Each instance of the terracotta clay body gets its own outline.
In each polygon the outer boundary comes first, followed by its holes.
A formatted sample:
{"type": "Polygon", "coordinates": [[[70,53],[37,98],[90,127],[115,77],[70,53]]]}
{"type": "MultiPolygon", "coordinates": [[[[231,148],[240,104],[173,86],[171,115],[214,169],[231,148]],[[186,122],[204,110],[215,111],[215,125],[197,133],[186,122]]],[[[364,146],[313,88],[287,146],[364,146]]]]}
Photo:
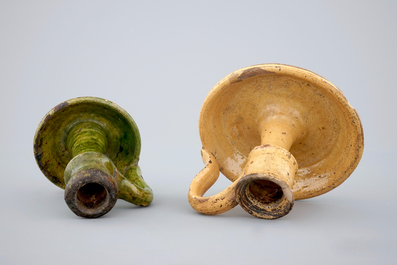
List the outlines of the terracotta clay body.
{"type": "Polygon", "coordinates": [[[37,129],[34,140],[34,152],[37,163],[44,175],[57,186],[65,190],[65,200],[70,209],[78,216],[93,218],[102,216],[112,209],[119,197],[131,203],[142,206],[148,206],[153,200],[152,191],[142,178],[138,163],[141,145],[139,131],[133,119],[119,106],[107,100],[91,97],[83,97],[69,100],[58,105],[46,114],[37,129]]]}
{"type": "Polygon", "coordinates": [[[248,67],[235,71],[220,81],[209,93],[203,104],[199,121],[200,137],[203,145],[202,156],[205,167],[192,181],[188,195],[191,206],[200,213],[211,215],[225,212],[239,204],[250,214],[260,218],[271,219],[279,218],[291,211],[295,200],[310,198],[321,195],[339,186],[354,170],[360,161],[363,151],[363,131],[358,114],[350,105],[340,90],[327,80],[307,70],[287,65],[273,64],[262,64],[248,67]],[[208,197],[203,197],[204,193],[214,184],[220,172],[233,182],[228,188],[218,194],[208,197]]]}

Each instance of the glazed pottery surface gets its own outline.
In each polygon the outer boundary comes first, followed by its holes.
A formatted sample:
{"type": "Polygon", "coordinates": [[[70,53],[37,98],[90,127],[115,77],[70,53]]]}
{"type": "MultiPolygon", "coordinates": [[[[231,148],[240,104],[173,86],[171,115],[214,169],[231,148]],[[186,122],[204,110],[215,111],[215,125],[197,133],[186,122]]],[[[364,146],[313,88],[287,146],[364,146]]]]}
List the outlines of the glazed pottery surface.
{"type": "Polygon", "coordinates": [[[135,123],[128,113],[116,104],[105,99],[90,97],[84,97],[68,100],[58,105],[47,113],[39,125],[34,138],[34,152],[37,163],[44,175],[52,182],[59,187],[65,189],[65,199],[69,207],[78,215],[86,217],[98,217],[108,212],[116,202],[117,198],[121,198],[134,204],[145,206],[150,204],[153,198],[152,191],[142,178],[138,163],[141,145],[139,131],[135,123]]]}
{"type": "Polygon", "coordinates": [[[363,131],[357,112],[350,105],[340,90],[327,80],[307,70],[287,65],[273,64],[264,64],[247,67],[234,72],[223,79],[211,90],[205,100],[200,114],[199,127],[202,144],[203,161],[208,166],[193,179],[189,193],[189,200],[193,208],[205,214],[215,214],[226,211],[240,203],[243,208],[255,216],[268,219],[278,218],[288,213],[292,208],[294,201],[317,196],[325,193],[340,185],[353,171],[360,161],[363,150],[363,131]],[[202,197],[207,189],[216,181],[219,171],[233,182],[229,188],[219,194],[209,197],[202,197]],[[284,213],[275,213],[282,208],[284,213]]]}

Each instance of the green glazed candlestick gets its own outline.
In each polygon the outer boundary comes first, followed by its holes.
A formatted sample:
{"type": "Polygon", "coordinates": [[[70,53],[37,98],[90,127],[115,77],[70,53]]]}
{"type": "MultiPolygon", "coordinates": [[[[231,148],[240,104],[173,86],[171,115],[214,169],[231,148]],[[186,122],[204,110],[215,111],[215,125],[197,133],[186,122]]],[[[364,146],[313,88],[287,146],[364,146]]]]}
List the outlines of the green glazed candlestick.
{"type": "Polygon", "coordinates": [[[134,121],[127,112],[114,103],[104,99],[92,97],[80,97],[63,102],[48,112],[39,125],[34,138],[34,152],[37,163],[44,175],[57,186],[65,190],[65,200],[70,209],[77,215],[88,218],[94,218],[102,216],[112,209],[118,198],[125,200],[136,205],[149,206],[153,199],[153,194],[151,189],[142,178],[141,171],[138,165],[141,143],[139,131],[134,121]]]}

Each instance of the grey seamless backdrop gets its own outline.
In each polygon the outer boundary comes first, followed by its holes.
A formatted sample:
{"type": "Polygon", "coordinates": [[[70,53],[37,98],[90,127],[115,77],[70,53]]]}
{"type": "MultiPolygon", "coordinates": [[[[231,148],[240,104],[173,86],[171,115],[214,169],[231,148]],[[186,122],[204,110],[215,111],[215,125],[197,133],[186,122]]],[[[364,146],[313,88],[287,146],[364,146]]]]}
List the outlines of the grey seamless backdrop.
{"type": "MultiPolygon", "coordinates": [[[[396,158],[395,81],[397,54],[397,1],[391,1],[75,1],[4,1],[0,1],[0,39],[1,135],[0,236],[0,264],[80,264],[84,263],[207,264],[275,263],[282,264],[395,264],[397,260],[395,219],[397,215],[396,177],[394,171],[396,158]],[[274,221],[257,219],[247,214],[238,206],[229,212],[216,216],[205,216],[197,213],[188,205],[187,192],[191,180],[202,168],[198,122],[201,105],[210,89],[226,75],[239,68],[260,63],[283,63],[305,68],[323,76],[340,88],[361,117],[365,134],[364,156],[355,172],[339,188],[319,197],[297,202],[289,215],[274,221]],[[97,96],[113,101],[129,112],[138,125],[142,138],[141,167],[145,178],[154,191],[154,202],[149,208],[138,208],[120,200],[104,218],[90,220],[76,217],[64,203],[62,190],[50,183],[38,169],[33,156],[33,137],[38,124],[47,111],[62,101],[79,96],[97,96]]],[[[212,195],[226,188],[231,183],[222,176],[207,194],[212,195]]]]}

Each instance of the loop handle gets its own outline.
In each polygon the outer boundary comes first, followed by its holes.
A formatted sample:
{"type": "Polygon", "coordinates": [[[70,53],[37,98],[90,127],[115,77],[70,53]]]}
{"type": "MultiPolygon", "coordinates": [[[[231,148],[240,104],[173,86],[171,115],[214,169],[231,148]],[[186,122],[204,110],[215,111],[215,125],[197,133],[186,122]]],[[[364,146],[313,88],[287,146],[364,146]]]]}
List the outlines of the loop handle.
{"type": "Polygon", "coordinates": [[[223,191],[215,195],[207,197],[203,197],[206,191],[215,183],[219,176],[219,167],[217,162],[214,156],[208,151],[203,148],[201,151],[202,159],[206,167],[198,173],[191,183],[189,190],[188,195],[189,202],[193,209],[203,214],[210,215],[214,215],[222,213],[227,211],[233,208],[237,205],[236,196],[236,187],[237,181],[233,182],[230,186],[223,191]]]}

